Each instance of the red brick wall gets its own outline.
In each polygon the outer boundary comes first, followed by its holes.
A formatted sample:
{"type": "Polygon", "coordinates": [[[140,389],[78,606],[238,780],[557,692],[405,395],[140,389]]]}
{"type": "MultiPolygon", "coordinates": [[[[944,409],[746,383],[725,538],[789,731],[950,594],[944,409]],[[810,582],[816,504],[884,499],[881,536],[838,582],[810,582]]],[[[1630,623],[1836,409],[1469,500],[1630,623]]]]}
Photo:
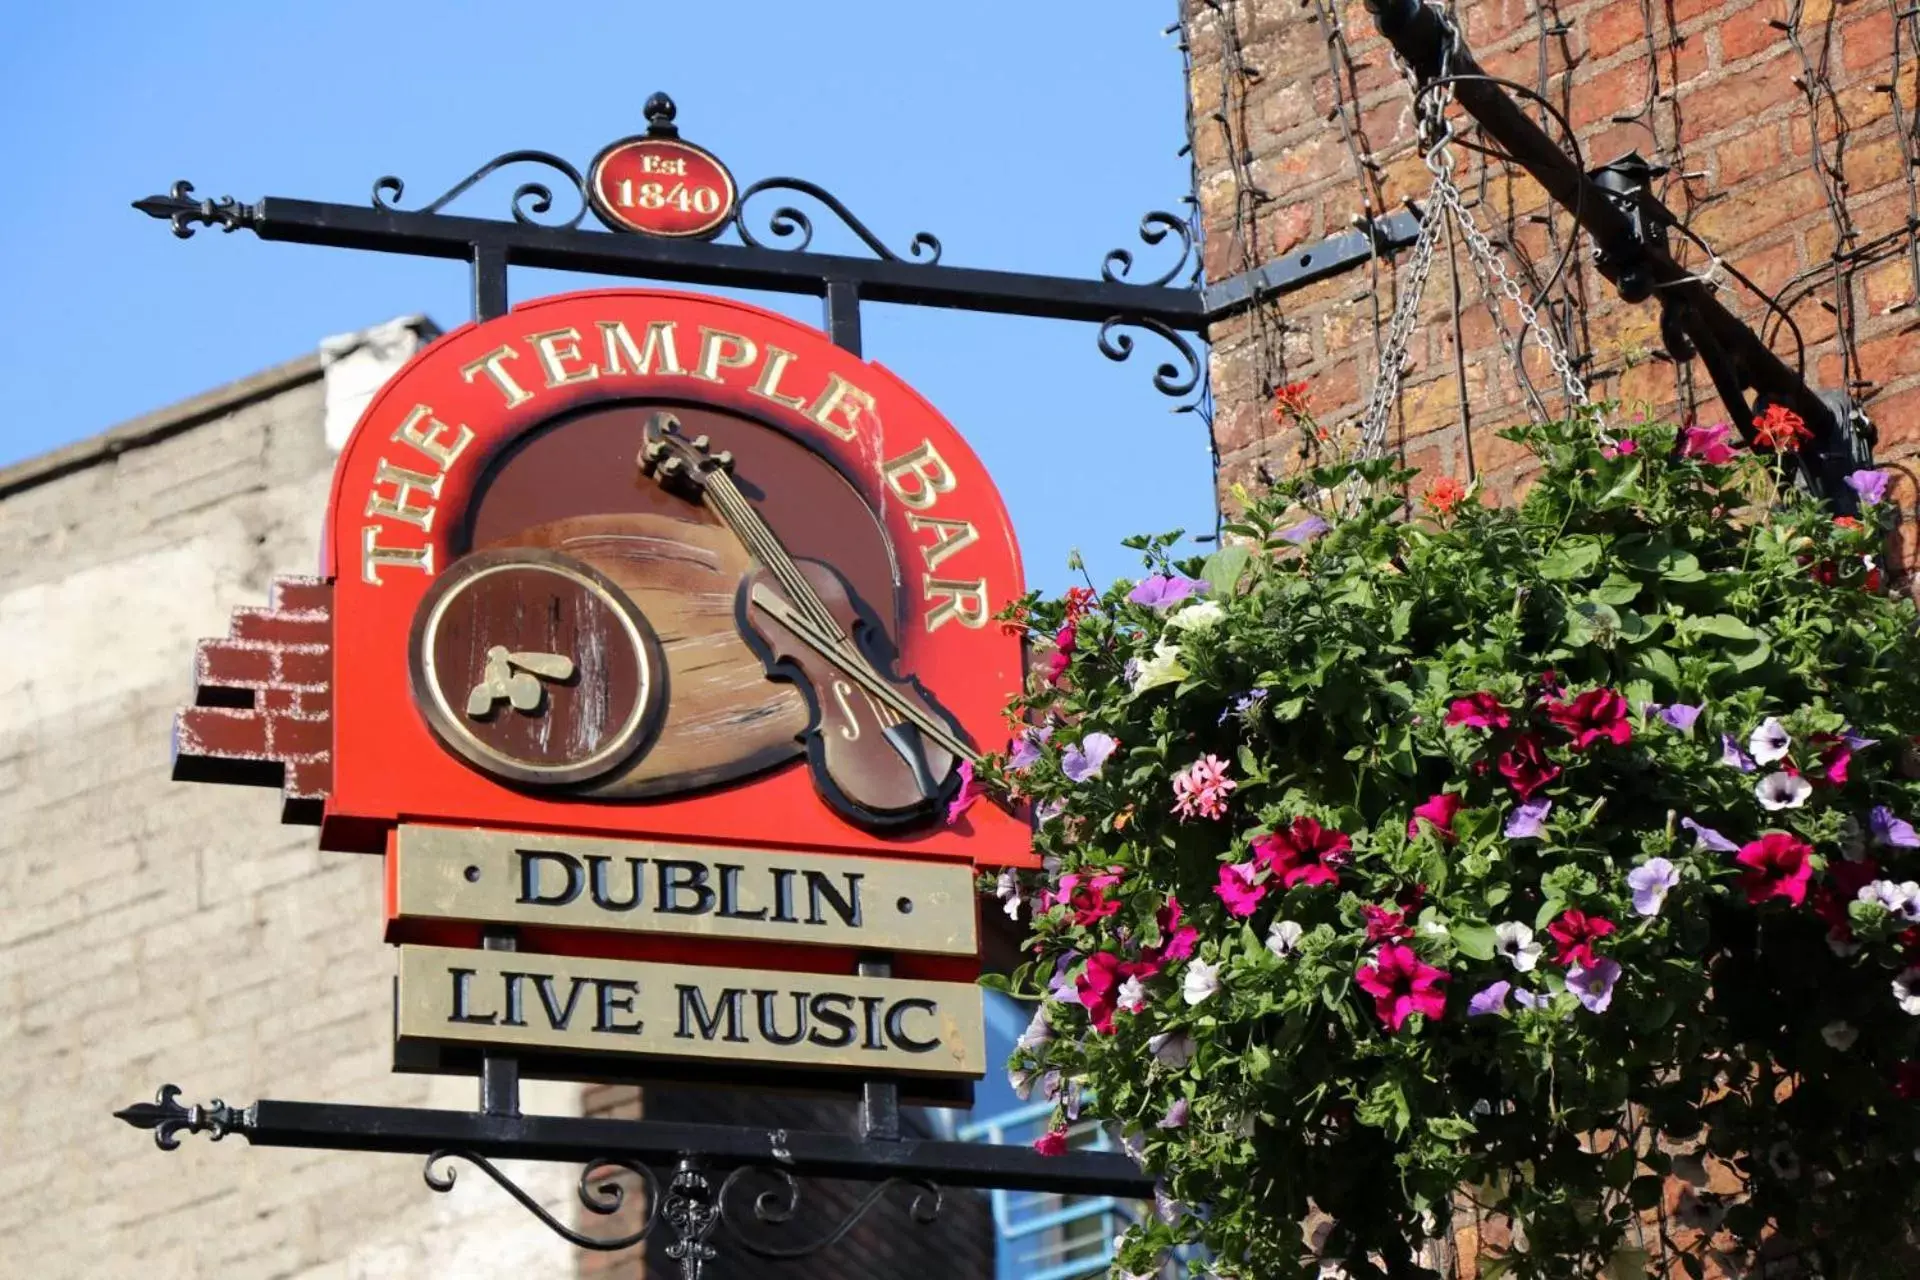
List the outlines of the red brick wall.
{"type": "MultiPolygon", "coordinates": [[[[1841,385],[1843,340],[1834,310],[1849,309],[1862,393],[1882,435],[1877,458],[1902,465],[1916,450],[1920,373],[1910,236],[1912,170],[1893,119],[1896,7],[1878,0],[1806,0],[1795,26],[1806,61],[1778,24],[1796,15],[1788,0],[1649,0],[1650,22],[1636,0],[1574,0],[1538,8],[1531,0],[1470,0],[1458,12],[1471,49],[1487,71],[1539,88],[1544,50],[1546,96],[1571,117],[1590,168],[1633,149],[1674,169],[1660,194],[1722,258],[1771,292],[1806,273],[1813,291],[1788,307],[1806,337],[1808,379],[1820,390],[1841,385]],[[1855,233],[1840,298],[1834,287],[1835,216],[1822,189],[1830,187],[1855,233]],[[1797,77],[1818,97],[1821,147],[1830,176],[1816,169],[1808,96],[1797,77]]],[[[1412,146],[1411,99],[1359,0],[1186,0],[1192,119],[1208,278],[1217,281],[1296,246],[1346,230],[1369,197],[1391,211],[1403,197],[1424,198],[1428,177],[1412,146]],[[1378,167],[1366,181],[1356,155],[1370,151],[1378,167]]],[[[1211,335],[1222,485],[1252,477],[1260,462],[1288,466],[1300,442],[1267,413],[1261,382],[1308,380],[1323,423],[1351,423],[1375,375],[1374,301],[1384,322],[1394,304],[1391,267],[1362,268],[1281,299],[1275,316],[1236,319],[1211,335]]],[[[1431,277],[1391,440],[1424,472],[1467,478],[1466,418],[1477,472],[1496,496],[1511,492],[1517,451],[1492,432],[1526,412],[1461,246],[1467,398],[1462,412],[1445,250],[1431,277]]],[[[1668,414],[1693,410],[1704,423],[1725,417],[1697,362],[1690,395],[1677,365],[1663,358],[1655,304],[1625,305],[1585,262],[1590,243],[1583,240],[1571,285],[1579,347],[1591,356],[1593,393],[1668,414]]],[[[1489,235],[1513,238],[1542,274],[1550,261],[1543,193],[1529,180],[1508,181],[1500,167],[1462,151],[1459,178],[1489,235]]],[[[1915,120],[1915,31],[1899,35],[1898,95],[1907,126],[1915,120]]],[[[1755,326],[1766,312],[1753,293],[1731,286],[1719,296],[1755,326]]],[[[1557,410],[1544,361],[1528,359],[1536,385],[1557,410]]],[[[1707,255],[1688,249],[1680,259],[1700,269],[1707,255]]],[[[1783,335],[1773,348],[1791,362],[1794,346],[1783,335]]]]}

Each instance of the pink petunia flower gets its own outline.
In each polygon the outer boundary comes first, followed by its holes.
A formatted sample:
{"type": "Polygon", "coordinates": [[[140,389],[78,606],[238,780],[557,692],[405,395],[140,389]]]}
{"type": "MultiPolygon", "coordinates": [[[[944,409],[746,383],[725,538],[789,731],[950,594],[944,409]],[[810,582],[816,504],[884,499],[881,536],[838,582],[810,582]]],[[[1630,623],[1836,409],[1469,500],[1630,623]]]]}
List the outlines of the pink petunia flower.
{"type": "Polygon", "coordinates": [[[1538,737],[1531,733],[1522,733],[1516,737],[1511,748],[1502,754],[1498,763],[1499,771],[1522,800],[1529,800],[1538,791],[1558,778],[1562,771],[1560,766],[1551,762],[1545,755],[1544,748],[1538,737]]]}
{"type": "Polygon", "coordinates": [[[1067,1127],[1063,1125],[1051,1129],[1032,1143],[1034,1151],[1044,1156],[1053,1157],[1063,1156],[1067,1151],[1067,1127]]]}
{"type": "Polygon", "coordinates": [[[1725,465],[1733,461],[1736,452],[1728,442],[1733,430],[1730,424],[1722,423],[1706,427],[1692,426],[1684,429],[1680,453],[1682,457],[1694,458],[1710,465],[1725,465]]]}
{"type": "Polygon", "coordinates": [[[962,784],[949,804],[946,815],[946,825],[955,825],[964,813],[983,793],[975,777],[972,761],[962,761],[958,769],[962,784]]]}
{"type": "Polygon", "coordinates": [[[1224,865],[1220,868],[1218,881],[1215,890],[1231,915],[1238,918],[1251,916],[1268,891],[1268,882],[1255,879],[1261,867],[1256,859],[1244,863],[1224,865]]]}
{"type": "Polygon", "coordinates": [[[1588,691],[1570,700],[1547,702],[1545,706],[1549,719],[1573,735],[1572,747],[1577,750],[1585,750],[1601,740],[1609,741],[1617,746],[1626,746],[1632,736],[1627,702],[1623,695],[1611,689],[1602,688],[1588,691]]]}
{"type": "Polygon", "coordinates": [[[1449,980],[1447,973],[1421,961],[1411,947],[1389,942],[1377,951],[1373,963],[1360,965],[1356,975],[1357,984],[1375,998],[1376,1014],[1391,1031],[1399,1031],[1410,1016],[1417,1013],[1431,1019],[1444,1015],[1446,996],[1438,985],[1449,980]]]}
{"type": "Polygon", "coordinates": [[[1548,927],[1547,932],[1558,948],[1557,962],[1568,967],[1593,968],[1599,959],[1592,948],[1595,943],[1616,931],[1616,925],[1606,917],[1590,916],[1576,908],[1566,910],[1548,927]]]}

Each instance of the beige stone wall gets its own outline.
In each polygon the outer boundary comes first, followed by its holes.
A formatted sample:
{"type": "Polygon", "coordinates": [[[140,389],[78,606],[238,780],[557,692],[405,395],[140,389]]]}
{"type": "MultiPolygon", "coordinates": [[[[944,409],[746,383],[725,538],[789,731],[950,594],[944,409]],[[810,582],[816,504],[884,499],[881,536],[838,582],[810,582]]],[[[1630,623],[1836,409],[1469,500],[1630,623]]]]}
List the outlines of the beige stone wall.
{"type": "MultiPolygon", "coordinates": [[[[118,434],[125,451],[69,458],[63,475],[0,473],[0,1275],[50,1280],[437,1277],[571,1277],[575,1254],[471,1169],[449,1196],[428,1191],[414,1158],[263,1149],[191,1136],[169,1155],[109,1114],[172,1080],[194,1101],[270,1097],[471,1107],[475,1085],[389,1074],[391,952],[380,940],[379,860],[317,851],[314,829],[278,825],[279,792],[169,782],[168,743],[174,707],[189,696],[193,641],[224,634],[233,607],[263,603],[272,575],[312,571],[332,460],[323,436],[324,385],[312,360],[255,379],[250,404],[201,406],[205,421],[167,414],[118,434]]],[[[564,1167],[520,1169],[535,1193],[568,1218],[572,1179],[564,1167]]],[[[578,1089],[529,1087],[529,1109],[579,1114],[578,1089]]]]}

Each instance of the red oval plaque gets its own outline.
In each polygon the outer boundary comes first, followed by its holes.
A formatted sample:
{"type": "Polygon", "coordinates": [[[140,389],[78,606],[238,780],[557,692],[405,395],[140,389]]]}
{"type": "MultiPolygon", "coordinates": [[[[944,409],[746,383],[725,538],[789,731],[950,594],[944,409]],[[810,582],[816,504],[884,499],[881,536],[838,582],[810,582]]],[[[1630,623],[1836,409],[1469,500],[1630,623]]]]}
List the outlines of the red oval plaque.
{"type": "Polygon", "coordinates": [[[610,228],[668,237],[703,237],[718,231],[732,214],[736,193],[732,175],[716,157],[698,146],[670,137],[636,137],[612,144],[595,159],[589,174],[589,191],[596,213],[610,228]]]}

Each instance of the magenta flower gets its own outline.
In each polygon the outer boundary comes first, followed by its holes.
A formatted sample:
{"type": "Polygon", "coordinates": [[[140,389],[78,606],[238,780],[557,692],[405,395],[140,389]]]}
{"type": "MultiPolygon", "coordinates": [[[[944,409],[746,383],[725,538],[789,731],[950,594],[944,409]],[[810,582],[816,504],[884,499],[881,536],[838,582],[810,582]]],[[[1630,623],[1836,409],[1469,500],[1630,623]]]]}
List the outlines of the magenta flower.
{"type": "Polygon", "coordinates": [[[1862,469],[1850,473],[1846,478],[1846,482],[1855,492],[1863,506],[1875,506],[1883,500],[1889,477],[1884,471],[1862,469]]]}
{"type": "Polygon", "coordinates": [[[1733,429],[1730,424],[1723,423],[1705,427],[1686,427],[1683,432],[1681,456],[1697,459],[1711,465],[1725,465],[1733,461],[1736,453],[1728,441],[1733,429]]]}
{"type": "Polygon", "coordinates": [[[1408,823],[1407,832],[1409,839],[1417,839],[1420,833],[1419,823],[1423,820],[1427,821],[1442,839],[1450,842],[1456,837],[1451,824],[1462,805],[1461,797],[1448,793],[1437,793],[1414,809],[1408,823]]]}
{"type": "Polygon", "coordinates": [[[1325,828],[1314,818],[1298,817],[1283,830],[1256,838],[1252,843],[1253,852],[1288,889],[1300,885],[1332,885],[1338,882],[1337,868],[1348,860],[1352,840],[1343,833],[1325,828]]]}
{"type": "Polygon", "coordinates": [[[1508,997],[1512,984],[1504,979],[1493,983],[1473,995],[1468,1002],[1468,1017],[1479,1017],[1505,1014],[1508,997]]]}
{"type": "Polygon", "coordinates": [[[1218,819],[1226,816],[1227,796],[1237,787],[1237,783],[1227,776],[1228,763],[1210,753],[1197,759],[1171,781],[1176,803],[1171,810],[1183,820],[1195,817],[1218,819]]]}
{"type": "Polygon", "coordinates": [[[946,814],[946,825],[955,825],[964,813],[983,793],[975,778],[972,762],[963,760],[957,769],[962,784],[950,802],[946,814]]]}
{"type": "Polygon", "coordinates": [[[1504,834],[1509,839],[1533,839],[1541,837],[1545,830],[1545,822],[1554,804],[1550,799],[1537,798],[1520,803],[1515,807],[1504,828],[1504,834]]]}
{"type": "Polygon", "coordinates": [[[1501,755],[1498,762],[1499,771],[1522,800],[1531,799],[1534,794],[1560,776],[1562,769],[1547,758],[1539,738],[1531,733],[1523,733],[1517,736],[1512,747],[1501,755]]]}
{"type": "Polygon", "coordinates": [[[1590,1012],[1599,1013],[1605,1012],[1610,1004],[1614,989],[1621,975],[1621,967],[1616,961],[1606,958],[1598,958],[1589,966],[1574,966],[1566,975],[1567,986],[1590,1012]]]}
{"type": "Polygon", "coordinates": [[[1749,903],[1757,903],[1774,896],[1786,898],[1791,905],[1798,906],[1804,902],[1813,868],[1808,859],[1813,851],[1811,846],[1789,834],[1772,832],[1742,847],[1734,860],[1743,867],[1742,881],[1749,903]]]}
{"type": "Polygon", "coordinates": [[[1191,957],[1198,938],[1198,929],[1182,924],[1183,912],[1176,896],[1169,893],[1166,903],[1155,915],[1162,941],[1158,948],[1143,948],[1141,955],[1144,976],[1156,975],[1166,963],[1181,961],[1191,957]]]}
{"type": "Polygon", "coordinates": [[[1487,729],[1502,729],[1510,727],[1511,719],[1509,712],[1491,692],[1484,691],[1451,701],[1444,721],[1447,726],[1464,726],[1487,729]]]}
{"type": "Polygon", "coordinates": [[[1043,1156],[1056,1157],[1066,1154],[1067,1148],[1067,1127],[1063,1125],[1051,1129],[1032,1144],[1035,1151],[1043,1156]]]}
{"type": "Polygon", "coordinates": [[[1399,1031],[1411,1015],[1418,1013],[1430,1019],[1442,1017],[1445,1009],[1445,993],[1437,987],[1450,979],[1445,972],[1421,961],[1411,947],[1389,942],[1378,949],[1373,963],[1360,965],[1356,975],[1358,985],[1375,998],[1377,1016],[1392,1031],[1399,1031]]]}
{"type": "Polygon", "coordinates": [[[1603,457],[1612,460],[1625,456],[1630,456],[1637,452],[1637,443],[1629,438],[1623,438],[1616,442],[1603,445],[1600,451],[1603,457]]]}
{"type": "Polygon", "coordinates": [[[1238,918],[1244,918],[1252,915],[1268,891],[1268,884],[1255,878],[1259,870],[1259,862],[1252,860],[1244,863],[1221,866],[1215,891],[1231,915],[1238,918]]]}
{"type": "Polygon", "coordinates": [[[1062,769],[1068,780],[1079,783],[1098,775],[1107,760],[1118,746],[1117,740],[1108,734],[1097,732],[1086,735],[1079,744],[1067,747],[1062,756],[1062,769]]]}
{"type": "Polygon", "coordinates": [[[1568,701],[1548,701],[1545,706],[1549,719],[1573,735],[1572,748],[1584,750],[1605,739],[1617,746],[1626,746],[1631,736],[1631,725],[1628,719],[1628,704],[1621,694],[1611,689],[1601,688],[1585,692],[1568,701]]]}
{"type": "Polygon", "coordinates": [[[1055,652],[1049,656],[1046,680],[1050,684],[1057,684],[1064,676],[1069,667],[1077,642],[1077,627],[1070,621],[1055,634],[1055,652]]]}
{"type": "Polygon", "coordinates": [[[1164,610],[1183,601],[1205,586],[1202,582],[1180,576],[1156,575],[1141,580],[1126,597],[1130,602],[1147,606],[1159,610],[1164,610]]]}

